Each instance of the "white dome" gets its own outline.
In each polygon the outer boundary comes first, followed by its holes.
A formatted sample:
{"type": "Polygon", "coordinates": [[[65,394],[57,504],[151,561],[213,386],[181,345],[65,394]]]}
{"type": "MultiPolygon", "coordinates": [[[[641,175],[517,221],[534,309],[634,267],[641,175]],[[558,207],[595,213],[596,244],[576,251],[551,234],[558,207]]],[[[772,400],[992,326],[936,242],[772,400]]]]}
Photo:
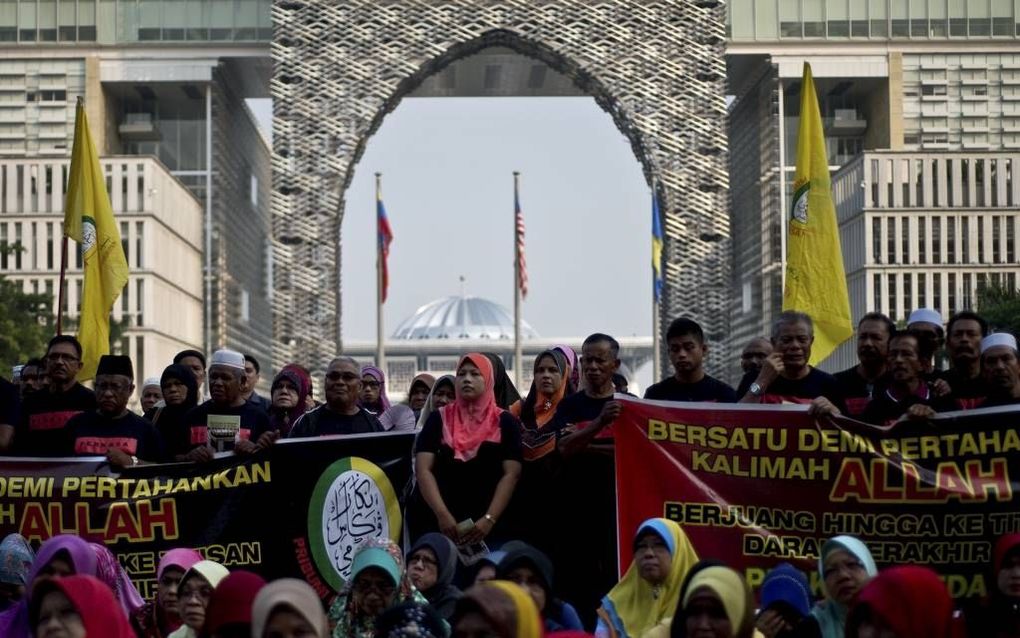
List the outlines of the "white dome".
{"type": "MultiPolygon", "coordinates": [[[[489,300],[476,297],[451,296],[431,302],[421,307],[410,317],[400,324],[393,335],[393,339],[479,339],[512,340],[514,335],[513,314],[504,307],[489,300]]],[[[538,338],[538,334],[522,319],[521,326],[522,339],[538,338]]]]}

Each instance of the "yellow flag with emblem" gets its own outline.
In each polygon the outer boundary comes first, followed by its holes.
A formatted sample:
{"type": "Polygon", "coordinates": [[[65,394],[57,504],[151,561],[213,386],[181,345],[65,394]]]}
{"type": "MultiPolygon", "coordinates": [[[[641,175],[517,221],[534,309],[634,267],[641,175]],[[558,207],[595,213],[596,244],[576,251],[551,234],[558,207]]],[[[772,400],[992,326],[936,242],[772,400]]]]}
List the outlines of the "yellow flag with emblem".
{"type": "Polygon", "coordinates": [[[809,364],[816,365],[854,333],[839,236],[839,229],[834,205],[822,122],[810,66],[805,61],[802,81],[794,189],[788,235],[786,277],[782,309],[804,312],[811,316],[814,324],[814,339],[809,364]]]}
{"type": "Polygon", "coordinates": [[[129,272],[119,233],[106,187],[106,181],[89,130],[83,103],[79,100],[76,111],[74,137],[65,203],[64,235],[78,243],[82,252],[84,277],[77,339],[81,342],[83,350],[83,365],[78,380],[86,380],[94,377],[100,356],[110,352],[110,314],[114,303],[128,281],[129,272]]]}

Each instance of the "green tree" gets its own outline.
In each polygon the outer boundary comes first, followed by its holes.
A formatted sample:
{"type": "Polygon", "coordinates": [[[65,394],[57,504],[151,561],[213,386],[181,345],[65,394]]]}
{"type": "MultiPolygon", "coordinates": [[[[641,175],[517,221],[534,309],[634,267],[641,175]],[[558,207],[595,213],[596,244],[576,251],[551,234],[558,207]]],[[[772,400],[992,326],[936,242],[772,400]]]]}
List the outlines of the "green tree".
{"type": "Polygon", "coordinates": [[[0,375],[9,379],[12,366],[22,363],[32,357],[43,356],[47,343],[55,331],[51,299],[47,294],[24,293],[20,284],[0,276],[0,299],[4,299],[0,306],[0,375]]]}
{"type": "Polygon", "coordinates": [[[1020,335],[1020,290],[1010,288],[1000,285],[991,285],[978,291],[978,307],[981,314],[989,323],[991,331],[1002,331],[1009,332],[1015,335],[1020,335]]]}

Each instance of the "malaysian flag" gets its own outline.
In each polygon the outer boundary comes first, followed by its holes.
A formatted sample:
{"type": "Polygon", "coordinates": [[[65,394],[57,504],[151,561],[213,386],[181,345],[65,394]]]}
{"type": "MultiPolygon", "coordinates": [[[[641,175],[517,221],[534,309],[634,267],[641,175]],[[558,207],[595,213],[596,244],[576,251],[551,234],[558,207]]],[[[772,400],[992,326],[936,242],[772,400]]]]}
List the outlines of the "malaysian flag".
{"type": "Polygon", "coordinates": [[[381,189],[377,180],[376,198],[377,202],[377,221],[378,253],[377,257],[380,263],[381,273],[381,282],[380,303],[386,302],[388,287],[388,268],[387,264],[390,245],[393,239],[393,234],[389,223],[381,196],[381,189]]]}
{"type": "Polygon", "coordinates": [[[527,297],[528,287],[528,281],[525,252],[525,226],[520,206],[517,185],[515,180],[514,204],[515,208],[515,230],[516,242],[515,246],[516,260],[516,267],[518,275],[518,283],[522,298],[527,297]]]}

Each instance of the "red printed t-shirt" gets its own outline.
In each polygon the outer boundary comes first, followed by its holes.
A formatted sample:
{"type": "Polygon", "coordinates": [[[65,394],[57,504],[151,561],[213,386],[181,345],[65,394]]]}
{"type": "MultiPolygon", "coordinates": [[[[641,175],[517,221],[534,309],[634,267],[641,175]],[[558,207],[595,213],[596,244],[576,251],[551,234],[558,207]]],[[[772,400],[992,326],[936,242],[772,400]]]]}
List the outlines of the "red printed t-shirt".
{"type": "Polygon", "coordinates": [[[248,402],[236,407],[227,407],[219,406],[209,400],[193,409],[185,416],[185,425],[184,436],[189,437],[184,448],[189,450],[202,445],[210,445],[216,452],[232,450],[235,443],[241,440],[257,440],[260,435],[272,428],[268,415],[255,404],[248,402]]]}
{"type": "Polygon", "coordinates": [[[21,424],[15,435],[15,450],[19,456],[55,457],[66,454],[68,446],[66,426],[70,419],[78,414],[95,409],[96,405],[94,392],[77,383],[67,392],[53,392],[45,390],[27,395],[22,410],[21,424]]]}
{"type": "Polygon", "coordinates": [[[163,444],[153,425],[145,419],[131,412],[119,417],[112,417],[92,411],[74,416],[67,424],[68,435],[71,449],[69,454],[77,456],[105,456],[108,450],[117,449],[146,461],[157,462],[163,460],[163,444]]]}

